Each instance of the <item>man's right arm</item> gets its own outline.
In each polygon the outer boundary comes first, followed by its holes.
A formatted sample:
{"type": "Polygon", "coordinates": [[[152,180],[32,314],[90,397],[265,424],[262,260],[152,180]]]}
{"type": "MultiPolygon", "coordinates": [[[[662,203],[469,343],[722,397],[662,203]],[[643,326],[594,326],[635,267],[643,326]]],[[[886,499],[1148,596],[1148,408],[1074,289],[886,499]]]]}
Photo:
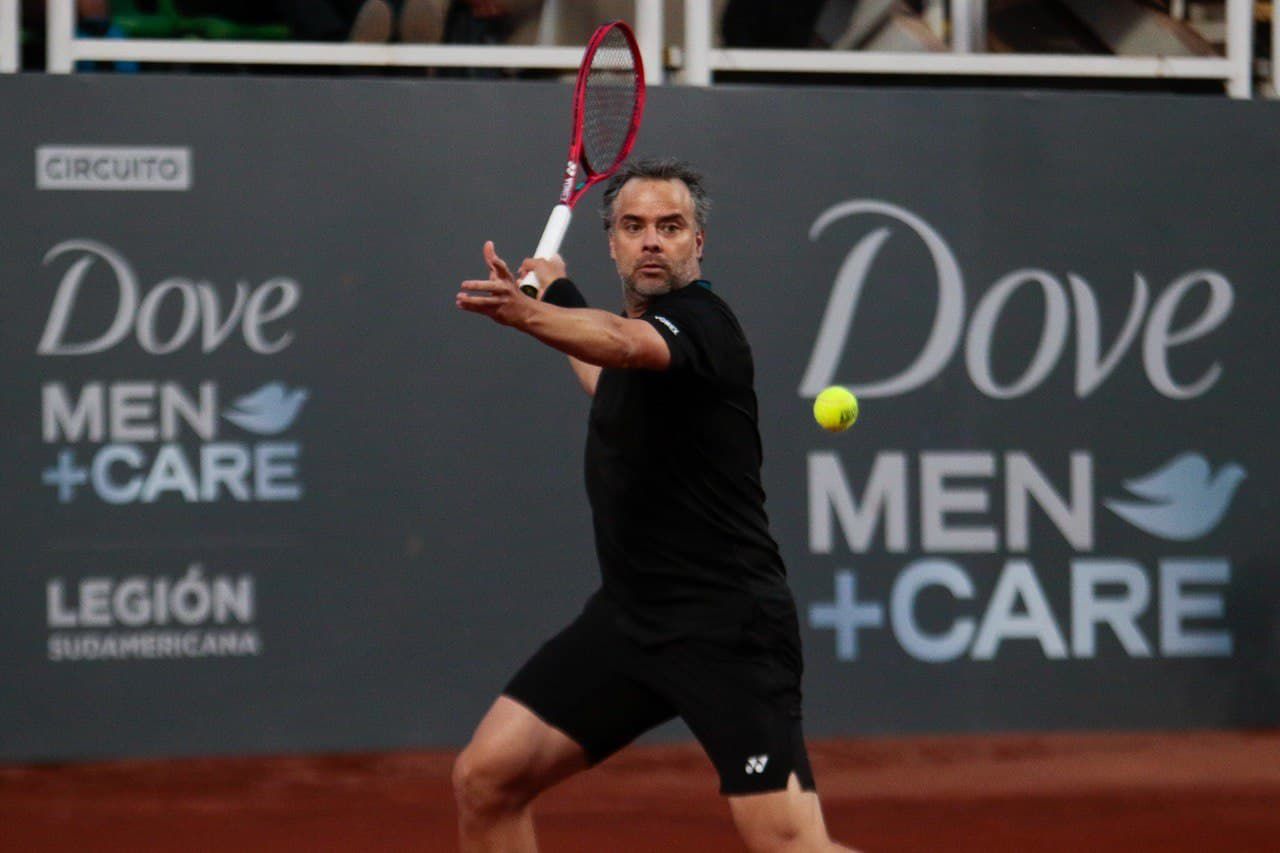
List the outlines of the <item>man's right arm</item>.
{"type": "MultiPolygon", "coordinates": [[[[545,299],[550,284],[566,276],[566,267],[561,257],[557,255],[549,259],[529,259],[522,264],[518,275],[522,277],[531,270],[539,280],[539,299],[545,299]]],[[[568,355],[568,362],[580,385],[588,396],[594,396],[602,368],[568,355]]]]}
{"type": "MultiPolygon", "coordinates": [[[[671,351],[667,342],[651,324],[641,319],[632,319],[585,307],[567,308],[524,295],[519,289],[516,277],[496,253],[491,240],[484,245],[485,258],[491,275],[487,280],[464,280],[454,300],[458,309],[487,316],[495,322],[515,328],[590,366],[630,369],[665,370],[671,365],[671,351]]],[[[593,391],[596,377],[588,376],[593,391]]]]}

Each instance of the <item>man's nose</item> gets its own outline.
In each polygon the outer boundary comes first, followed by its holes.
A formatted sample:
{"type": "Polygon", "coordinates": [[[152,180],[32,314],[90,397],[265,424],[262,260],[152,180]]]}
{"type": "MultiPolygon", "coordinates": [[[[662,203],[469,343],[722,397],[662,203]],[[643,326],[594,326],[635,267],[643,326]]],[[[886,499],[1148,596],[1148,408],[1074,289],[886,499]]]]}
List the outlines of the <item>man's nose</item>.
{"type": "Polygon", "coordinates": [[[660,251],[661,247],[658,231],[656,227],[650,227],[645,229],[643,236],[643,244],[645,249],[649,251],[660,251]]]}

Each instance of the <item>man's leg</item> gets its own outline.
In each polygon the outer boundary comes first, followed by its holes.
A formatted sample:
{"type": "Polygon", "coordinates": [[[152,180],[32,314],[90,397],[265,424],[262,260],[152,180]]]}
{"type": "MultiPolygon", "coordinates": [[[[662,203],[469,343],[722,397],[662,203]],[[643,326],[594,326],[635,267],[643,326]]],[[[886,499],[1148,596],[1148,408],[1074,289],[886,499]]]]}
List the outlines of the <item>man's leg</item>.
{"type": "Polygon", "coordinates": [[[656,691],[667,696],[705,750],[720,777],[720,791],[728,799],[735,824],[749,851],[818,852],[849,850],[832,842],[825,828],[803,734],[800,685],[801,673],[798,627],[794,611],[773,614],[765,613],[745,626],[741,640],[735,645],[694,639],[653,651],[647,658],[646,677],[656,691]]]}
{"type": "Polygon", "coordinates": [[[665,700],[625,673],[625,663],[633,653],[617,632],[610,614],[593,599],[575,621],[543,645],[516,673],[486,715],[455,765],[454,782],[459,811],[463,851],[535,851],[530,805],[534,797],[565,778],[605,759],[643,732],[671,718],[675,711],[665,700]]]}
{"type": "Polygon", "coordinates": [[[589,762],[584,749],[562,732],[544,722],[521,704],[505,696],[499,696],[454,764],[453,783],[458,809],[461,846],[464,853],[484,851],[536,851],[536,846],[530,804],[538,794],[571,775],[589,767],[589,762]]]}
{"type": "Polygon", "coordinates": [[[747,848],[754,853],[783,853],[822,853],[851,850],[832,841],[828,836],[816,791],[805,791],[794,773],[789,778],[786,790],[765,793],[730,796],[728,800],[735,825],[747,848]]]}

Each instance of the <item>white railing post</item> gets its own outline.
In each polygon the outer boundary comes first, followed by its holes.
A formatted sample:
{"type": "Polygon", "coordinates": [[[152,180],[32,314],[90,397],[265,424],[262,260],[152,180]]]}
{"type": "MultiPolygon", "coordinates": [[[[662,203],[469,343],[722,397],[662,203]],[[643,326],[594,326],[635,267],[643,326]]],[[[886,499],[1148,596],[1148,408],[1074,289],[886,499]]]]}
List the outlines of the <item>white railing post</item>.
{"type": "Polygon", "coordinates": [[[683,69],[680,76],[681,82],[687,85],[706,86],[711,85],[713,78],[711,62],[713,15],[712,0],[685,0],[684,40],[683,49],[683,69]]]}
{"type": "Polygon", "coordinates": [[[1280,97],[1280,10],[1273,2],[1271,17],[1271,43],[1272,47],[1270,67],[1270,73],[1272,93],[1275,97],[1280,97]]]}
{"type": "Polygon", "coordinates": [[[972,39],[971,43],[973,52],[984,53],[987,49],[988,28],[987,7],[987,0],[970,0],[973,25],[971,32],[972,39]]]}
{"type": "Polygon", "coordinates": [[[646,83],[652,85],[662,84],[664,80],[664,61],[663,57],[664,39],[663,0],[636,0],[635,19],[637,41],[645,68],[646,83]]]}
{"type": "Polygon", "coordinates": [[[1226,54],[1231,69],[1228,81],[1228,94],[1234,98],[1249,98],[1252,94],[1253,28],[1253,0],[1227,0],[1227,31],[1226,54]]]}
{"type": "Polygon", "coordinates": [[[923,20],[927,27],[940,39],[946,40],[946,7],[945,0],[924,0],[922,15],[923,20]]]}
{"type": "Polygon", "coordinates": [[[968,53],[969,27],[967,8],[967,0],[949,0],[951,47],[953,53],[968,53]]]}
{"type": "Polygon", "coordinates": [[[21,33],[20,0],[0,0],[0,73],[11,73],[19,70],[21,53],[21,33]]]}
{"type": "Polygon", "coordinates": [[[986,36],[986,0],[951,0],[952,44],[952,51],[961,54],[985,52],[986,36]]]}
{"type": "Polygon", "coordinates": [[[48,0],[46,11],[47,22],[46,37],[46,70],[51,73],[70,73],[74,71],[73,42],[75,31],[75,15],[74,0],[48,0]]]}
{"type": "Polygon", "coordinates": [[[558,25],[560,13],[560,5],[559,0],[544,0],[539,22],[537,44],[541,46],[555,46],[558,40],[558,25]]]}

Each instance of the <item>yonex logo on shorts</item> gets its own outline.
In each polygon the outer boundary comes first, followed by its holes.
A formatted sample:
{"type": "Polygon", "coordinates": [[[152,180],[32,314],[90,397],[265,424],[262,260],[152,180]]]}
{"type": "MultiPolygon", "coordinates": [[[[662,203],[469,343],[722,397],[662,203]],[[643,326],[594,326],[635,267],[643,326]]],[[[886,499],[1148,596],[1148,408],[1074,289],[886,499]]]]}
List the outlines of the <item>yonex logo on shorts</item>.
{"type": "Polygon", "coordinates": [[[761,755],[749,757],[746,763],[745,770],[746,774],[757,774],[763,772],[770,756],[766,755],[761,755]]]}
{"type": "Polygon", "coordinates": [[[675,335],[680,334],[680,330],[670,321],[666,318],[660,315],[655,315],[654,319],[660,322],[670,330],[675,335]]]}

